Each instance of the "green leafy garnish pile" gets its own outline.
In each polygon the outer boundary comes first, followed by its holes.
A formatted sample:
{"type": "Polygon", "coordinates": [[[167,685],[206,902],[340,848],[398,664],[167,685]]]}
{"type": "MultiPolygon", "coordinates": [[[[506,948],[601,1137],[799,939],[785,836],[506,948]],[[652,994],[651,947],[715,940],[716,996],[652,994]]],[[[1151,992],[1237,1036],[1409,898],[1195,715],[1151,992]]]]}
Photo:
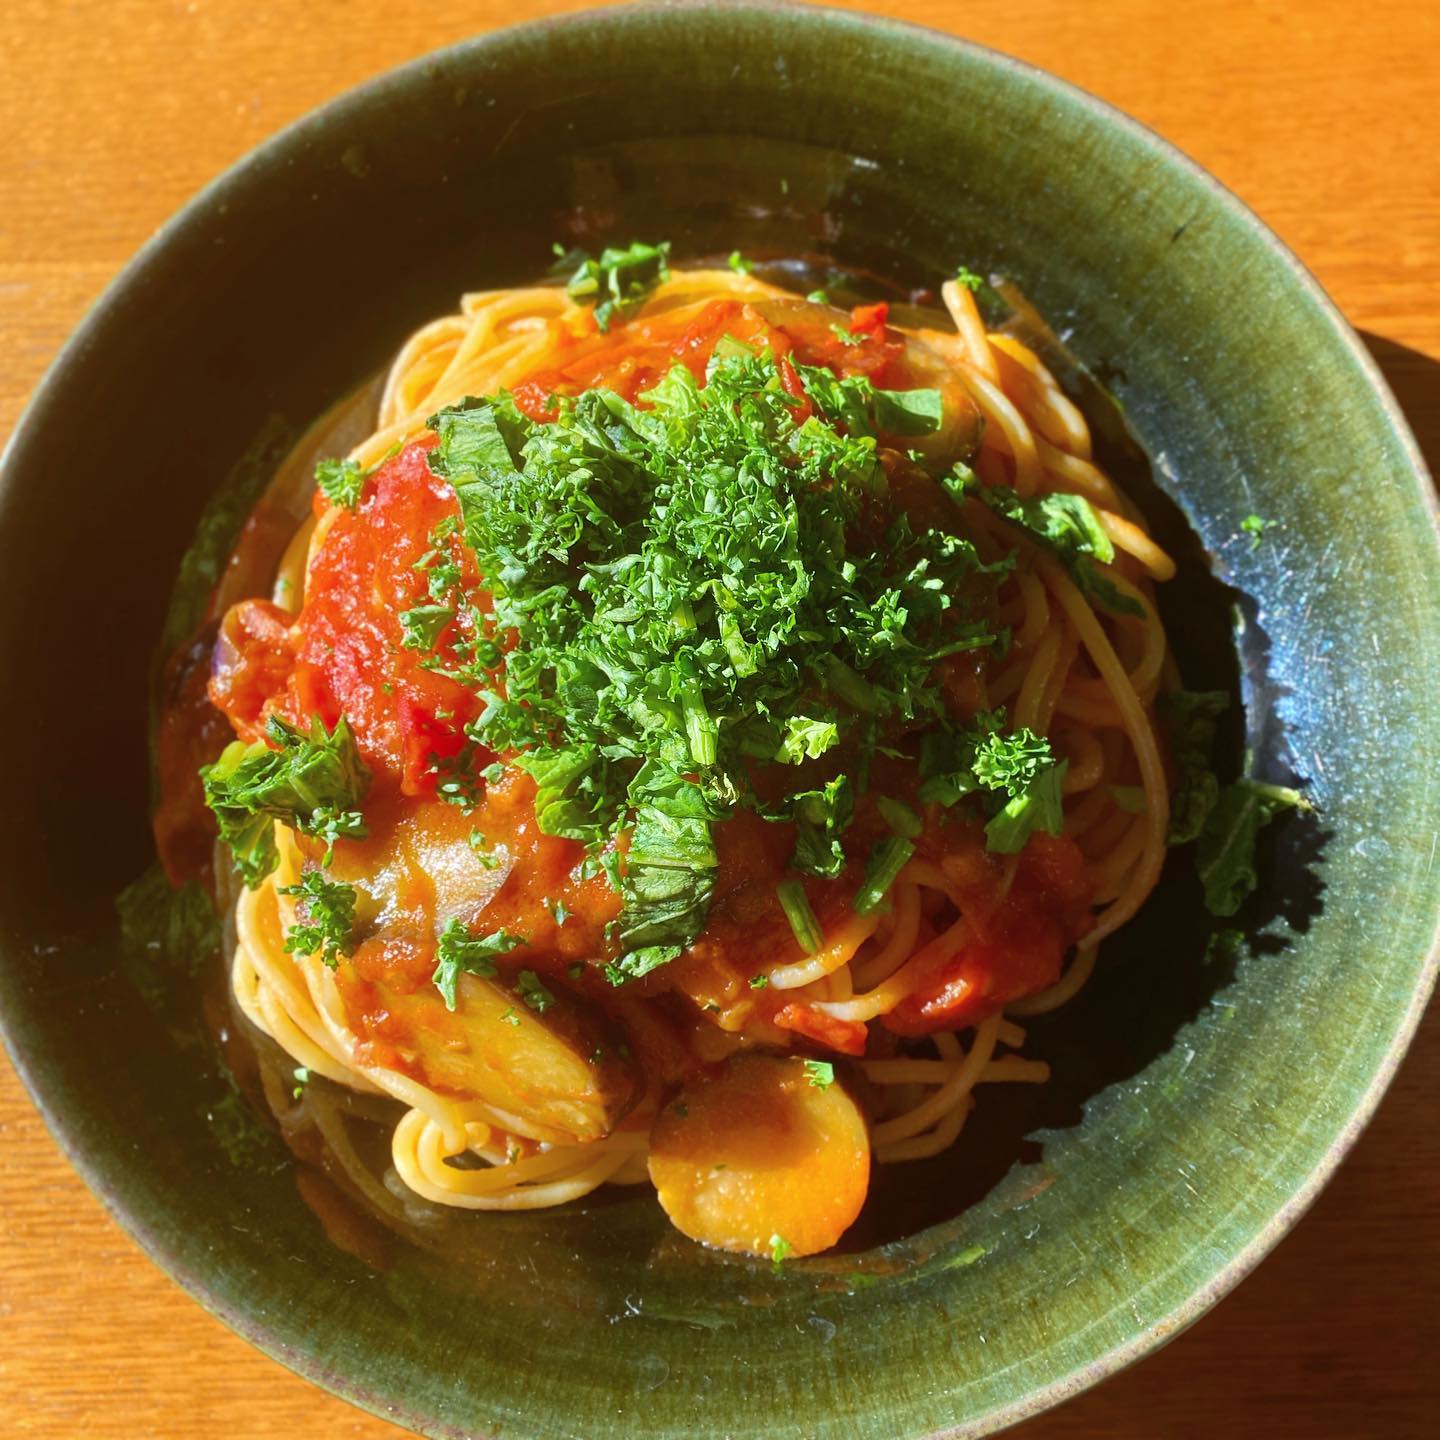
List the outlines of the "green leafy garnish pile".
{"type": "MultiPolygon", "coordinates": [[[[939,726],[960,746],[932,673],[939,660],[962,651],[1003,646],[1008,638],[987,620],[985,600],[1011,560],[987,565],[958,527],[917,529],[891,499],[875,436],[924,434],[941,424],[936,391],[891,392],[804,366],[799,371],[819,414],[801,420],[771,355],[722,339],[703,385],[679,365],[635,405],[604,389],[558,400],[555,423],[532,422],[506,396],[470,400],[434,415],[430,466],[456,488],[465,537],[494,600],[487,634],[511,645],[482,694],[485,709],[467,731],[475,751],[509,755],[537,781],[536,816],[543,832],[580,840],[600,851],[628,831],[626,858],[609,866],[625,903],[612,935],[619,955],[606,972],[617,985],[674,959],[705,927],[717,860],[712,827],[742,806],[796,825],[795,870],[836,877],[848,862],[843,839],[875,750],[918,756],[922,737],[939,726]],[[763,801],[754,790],[754,767],[796,767],[815,760],[843,773],[763,801]]],[[[1001,813],[1023,812],[995,831],[997,847],[1020,844],[1037,822],[1058,829],[1058,768],[1043,739],[999,736],[997,719],[969,738],[971,775],[947,803],[975,794],[1001,813]]],[[[860,896],[877,905],[914,844],[894,836],[872,854],[860,896]]],[[[792,893],[791,918],[814,941],[792,893]]]]}

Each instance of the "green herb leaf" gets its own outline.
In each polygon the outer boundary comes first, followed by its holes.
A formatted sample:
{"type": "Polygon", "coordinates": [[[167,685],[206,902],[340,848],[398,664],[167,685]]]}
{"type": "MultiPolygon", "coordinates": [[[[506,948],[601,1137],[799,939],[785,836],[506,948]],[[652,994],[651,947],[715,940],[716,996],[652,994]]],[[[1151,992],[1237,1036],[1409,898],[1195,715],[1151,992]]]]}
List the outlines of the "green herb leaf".
{"type": "Polygon", "coordinates": [[[813,1088],[826,1089],[834,1083],[835,1076],[833,1063],[819,1060],[805,1060],[804,1067],[808,1082],[813,1088]]]}
{"type": "Polygon", "coordinates": [[[806,954],[815,954],[823,945],[824,935],[800,881],[790,879],[781,882],[777,887],[777,894],[798,945],[806,954]]]}
{"type": "Polygon", "coordinates": [[[1063,781],[1069,762],[1062,760],[1041,771],[1024,791],[1010,799],[986,825],[987,851],[1005,854],[1018,853],[1035,830],[1040,829],[1053,836],[1061,835],[1063,825],[1063,781]]]}
{"type": "Polygon", "coordinates": [[[331,459],[322,459],[316,466],[315,477],[317,486],[331,504],[350,510],[355,510],[362,495],[366,473],[356,461],[349,459],[331,459]]]}
{"type": "Polygon", "coordinates": [[[1002,518],[1016,526],[1059,558],[1080,590],[1111,611],[1143,616],[1144,608],[1132,597],[1122,592],[1096,565],[1109,565],[1114,559],[1114,546],[1090,503],[1082,496],[1061,492],[1021,499],[1009,486],[973,486],[964,484],[965,493],[978,497],[1002,518]]]}
{"type": "Polygon", "coordinates": [[[852,907],[857,914],[867,915],[884,906],[889,891],[898,875],[915,851],[915,843],[898,836],[891,836],[877,842],[867,862],[864,879],[852,902],[852,907]]]}
{"type": "Polygon", "coordinates": [[[452,1011],[456,1008],[458,978],[463,972],[487,979],[496,977],[498,970],[494,957],[506,954],[525,944],[525,940],[502,928],[484,935],[473,935],[458,917],[453,917],[441,933],[437,945],[437,965],[432,978],[448,1009],[452,1011]]]}
{"type": "Polygon", "coordinates": [[[1162,692],[1158,707],[1167,730],[1176,777],[1171,799],[1171,818],[1167,840],[1171,846],[1189,843],[1199,837],[1219,798],[1220,784],[1210,764],[1218,722],[1232,706],[1227,693],[1179,691],[1162,692]]]}
{"type": "Polygon", "coordinates": [[[597,324],[602,332],[607,331],[612,320],[624,316],[638,307],[656,286],[669,278],[668,256],[670,247],[668,241],[657,245],[635,242],[623,249],[611,247],[604,250],[598,259],[585,258],[567,284],[567,292],[574,300],[594,304],[597,324]]]}
{"type": "Polygon", "coordinates": [[[556,1002],[553,993],[547,989],[534,972],[529,970],[521,970],[517,978],[516,989],[526,1005],[537,1013],[543,1014],[556,1002]]]}
{"type": "Polygon", "coordinates": [[[346,721],[341,718],[330,733],[319,719],[313,720],[308,736],[272,715],[266,731],[273,744],[232,742],[214,763],[201,769],[205,801],[216,816],[220,831],[247,886],[255,889],[279,860],[272,831],[275,820],[325,840],[331,847],[337,838],[362,838],[368,833],[358,807],[370,781],[346,721]]]}
{"type": "Polygon", "coordinates": [[[1264,519],[1257,514],[1252,513],[1244,518],[1240,524],[1240,529],[1251,537],[1250,548],[1252,552],[1259,548],[1264,532],[1273,523],[1264,519]]]}
{"type": "Polygon", "coordinates": [[[820,788],[798,793],[790,798],[790,813],[796,828],[796,848],[790,862],[794,869],[823,878],[836,878],[844,868],[845,857],[839,837],[848,826],[853,816],[853,794],[849,776],[841,774],[820,788]]]}
{"type": "Polygon", "coordinates": [[[978,292],[985,284],[983,277],[961,264],[956,270],[954,278],[958,284],[974,292],[978,292]]]}
{"type": "Polygon", "coordinates": [[[1205,904],[1212,914],[1224,917],[1234,915],[1258,883],[1254,860],[1257,839],[1261,829],[1276,816],[1291,808],[1308,812],[1315,808],[1300,792],[1246,778],[1224,787],[1200,834],[1196,864],[1204,890],[1205,904]]]}
{"type": "Polygon", "coordinates": [[[306,871],[299,883],[280,888],[278,893],[296,898],[298,920],[289,928],[284,945],[285,952],[307,956],[318,955],[326,966],[333,969],[342,957],[349,954],[357,897],[355,889],[347,884],[327,880],[320,869],[306,871]]]}
{"type": "Polygon", "coordinates": [[[730,269],[738,273],[747,274],[753,270],[754,262],[744,257],[739,250],[733,250],[728,258],[727,263],[730,269]]]}
{"type": "Polygon", "coordinates": [[[923,825],[919,817],[908,806],[887,796],[875,795],[875,804],[885,822],[894,833],[906,839],[917,840],[923,832],[923,825]]]}
{"type": "Polygon", "coordinates": [[[770,1236],[769,1245],[773,1271],[777,1274],[782,1273],[783,1263],[793,1252],[793,1247],[784,1237],[777,1233],[770,1236]]]}

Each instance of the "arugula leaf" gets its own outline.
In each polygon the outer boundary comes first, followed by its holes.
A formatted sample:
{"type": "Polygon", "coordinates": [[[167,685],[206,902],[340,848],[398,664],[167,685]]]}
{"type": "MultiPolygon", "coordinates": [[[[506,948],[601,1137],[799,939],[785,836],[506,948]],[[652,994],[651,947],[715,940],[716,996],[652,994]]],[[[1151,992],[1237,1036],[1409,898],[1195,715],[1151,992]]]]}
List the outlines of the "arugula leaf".
{"type": "Polygon", "coordinates": [[[274,820],[326,840],[331,847],[337,838],[361,838],[368,833],[358,807],[371,780],[343,716],[329,733],[320,719],[313,719],[308,736],[272,715],[266,730],[273,744],[232,742],[214,763],[201,769],[205,802],[215,814],[221,833],[247,886],[254,889],[279,862],[272,829],[274,820]]]}
{"type": "Polygon", "coordinates": [[[1309,812],[1315,807],[1297,790],[1243,778],[1225,787],[1204,825],[1197,850],[1197,869],[1204,888],[1205,904],[1212,914],[1223,917],[1234,915],[1258,883],[1254,860],[1258,832],[1276,816],[1291,808],[1309,812]]]}
{"type": "Polygon", "coordinates": [[[297,898],[299,919],[289,928],[284,945],[285,952],[309,956],[318,954],[326,967],[335,968],[340,958],[350,953],[350,941],[354,925],[357,894],[353,886],[327,880],[319,868],[306,871],[299,883],[279,888],[278,893],[297,898]]]}
{"type": "Polygon", "coordinates": [[[1113,612],[1144,615],[1144,607],[1123,592],[1095,566],[1110,564],[1114,559],[1114,546],[1089,502],[1082,496],[1061,492],[1023,499],[1009,486],[974,486],[962,481],[964,493],[979,498],[1002,518],[1021,529],[1061,560],[1079,589],[1113,612]]]}
{"type": "Polygon", "coordinates": [[[463,972],[483,978],[494,978],[498,972],[494,957],[506,954],[526,943],[522,938],[507,931],[504,927],[485,935],[473,935],[459,917],[453,917],[439,936],[436,952],[437,964],[432,979],[450,1011],[456,1008],[458,979],[463,972]]]}
{"type": "Polygon", "coordinates": [[[356,461],[347,458],[341,459],[327,458],[318,462],[315,471],[315,480],[318,488],[330,503],[338,507],[353,510],[357,507],[363,491],[366,473],[356,461]]]}
{"type": "Polygon", "coordinates": [[[1171,801],[1171,817],[1167,843],[1173,846],[1189,843],[1199,837],[1220,795],[1219,781],[1211,766],[1211,754],[1219,720],[1230,709],[1230,697],[1224,692],[1195,692],[1179,690],[1161,694],[1158,705],[1166,724],[1176,775],[1171,801]]]}
{"type": "Polygon", "coordinates": [[[627,314],[637,307],[656,286],[669,278],[668,256],[670,247],[668,242],[652,245],[636,241],[624,249],[610,247],[605,249],[598,259],[585,258],[567,284],[567,292],[574,300],[594,303],[596,322],[602,333],[607,331],[612,320],[627,314]]]}

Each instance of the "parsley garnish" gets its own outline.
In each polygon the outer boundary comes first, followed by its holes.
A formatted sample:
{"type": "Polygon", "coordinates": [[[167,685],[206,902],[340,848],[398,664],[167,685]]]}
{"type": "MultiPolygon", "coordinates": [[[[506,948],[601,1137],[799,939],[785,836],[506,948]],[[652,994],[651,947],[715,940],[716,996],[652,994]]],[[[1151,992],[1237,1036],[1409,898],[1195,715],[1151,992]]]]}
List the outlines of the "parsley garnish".
{"type": "Polygon", "coordinates": [[[754,261],[747,259],[738,249],[732,251],[727,261],[729,268],[737,273],[748,274],[754,269],[754,261]]]}
{"type": "MultiPolygon", "coordinates": [[[[603,389],[560,400],[554,423],[533,423],[506,397],[468,400],[431,418],[439,438],[428,463],[456,488],[467,542],[494,598],[486,635],[505,638],[504,685],[479,684],[483,710],[466,732],[475,746],[507,754],[536,781],[535,811],[540,831],[582,841],[599,857],[625,901],[611,935],[619,955],[604,972],[618,985],[674,959],[705,927],[717,860],[711,828],[742,806],[796,825],[796,868],[834,877],[846,862],[841,840],[854,806],[845,776],[762,807],[750,785],[752,762],[807,762],[851,744],[862,777],[871,752],[893,730],[922,731],[946,713],[930,671],[943,656],[999,641],[980,615],[987,569],[968,540],[937,529],[919,529],[889,501],[873,435],[840,432],[817,415],[800,422],[772,356],[721,342],[703,387],[679,365],[634,405],[603,389]],[[614,843],[628,830],[624,859],[614,843]]],[[[853,388],[871,428],[896,426],[891,410],[924,427],[934,418],[930,392],[879,392],[853,388]]]]}
{"type": "Polygon", "coordinates": [[[784,1261],[792,1254],[793,1248],[789,1242],[781,1235],[777,1233],[770,1236],[769,1245],[773,1271],[777,1274],[781,1273],[784,1261]]]}
{"type": "Polygon", "coordinates": [[[999,732],[1004,712],[982,713],[967,731],[943,724],[926,736],[921,746],[919,800],[948,806],[976,793],[992,815],[986,827],[987,849],[996,853],[1018,853],[1036,828],[1058,836],[1063,826],[1062,794],[1067,761],[1055,762],[1049,741],[1024,728],[1010,735],[999,732]]]}
{"type": "Polygon", "coordinates": [[[520,1019],[513,1006],[507,1008],[500,1017],[503,1022],[518,1028],[521,1023],[520,1019]]]}
{"type": "Polygon", "coordinates": [[[462,973],[472,974],[482,978],[492,978],[498,973],[494,957],[508,953],[527,942],[503,928],[482,936],[473,935],[458,917],[453,917],[439,937],[436,950],[437,964],[432,979],[443,998],[448,1009],[453,1011],[456,1006],[458,977],[462,973]]]}
{"type": "Polygon", "coordinates": [[[974,292],[978,292],[985,284],[983,277],[961,264],[957,269],[953,278],[960,285],[974,292]]]}
{"type": "Polygon", "coordinates": [[[1258,549],[1261,543],[1264,531],[1274,523],[1266,520],[1257,514],[1252,513],[1240,522],[1240,529],[1251,537],[1250,548],[1252,552],[1258,549]]]}
{"type": "Polygon", "coordinates": [[[824,288],[817,288],[811,292],[805,297],[808,302],[816,304],[827,305],[831,302],[828,293],[824,288]]]}
{"type": "Polygon", "coordinates": [[[349,459],[331,459],[322,459],[316,466],[315,477],[317,486],[331,504],[351,510],[355,509],[361,497],[366,477],[366,473],[356,461],[349,459]]]}
{"type": "Polygon", "coordinates": [[[307,1067],[301,1066],[293,1069],[292,1075],[295,1082],[292,1091],[292,1098],[299,1099],[303,1094],[305,1088],[311,1077],[311,1070],[307,1067]]]}
{"type": "Polygon", "coordinates": [[[521,970],[517,978],[516,987],[517,991],[526,1005],[537,1013],[543,1014],[554,1004],[555,998],[552,992],[548,990],[533,971],[521,970]]]}
{"type": "Polygon", "coordinates": [[[351,934],[354,926],[357,893],[351,885],[327,880],[320,869],[306,871],[300,883],[280,888],[278,893],[297,898],[297,912],[301,918],[289,928],[284,945],[285,952],[308,956],[319,955],[325,966],[334,969],[342,957],[349,954],[351,934]]]}
{"type": "Polygon", "coordinates": [[[825,1089],[832,1085],[835,1079],[833,1063],[819,1060],[805,1060],[804,1068],[808,1082],[814,1088],[825,1089]]]}
{"type": "Polygon", "coordinates": [[[749,988],[756,990],[764,989],[769,985],[769,978],[767,974],[761,973],[752,976],[748,982],[749,988]]]}
{"type": "Polygon", "coordinates": [[[562,899],[551,900],[546,898],[543,903],[558,926],[563,926],[568,919],[572,918],[575,912],[568,908],[562,899]]]}
{"type": "Polygon", "coordinates": [[[585,258],[567,284],[567,293],[575,300],[594,304],[596,322],[602,332],[607,331],[612,320],[624,316],[639,306],[655,287],[669,278],[668,258],[669,242],[656,245],[635,242],[625,249],[606,248],[598,259],[585,258]]]}
{"type": "Polygon", "coordinates": [[[866,337],[855,333],[839,323],[832,323],[830,328],[833,334],[846,346],[859,346],[865,343],[866,337]]]}
{"type": "Polygon", "coordinates": [[[1061,492],[1021,499],[1009,486],[978,486],[967,467],[957,467],[957,473],[947,478],[947,487],[953,495],[975,495],[1004,519],[1027,533],[1031,538],[1055,554],[1065,566],[1079,589],[1112,612],[1144,615],[1143,605],[1122,591],[1096,567],[1114,561],[1114,546],[1091,505],[1083,496],[1061,492]]]}
{"type": "Polygon", "coordinates": [[[333,845],[338,838],[362,838],[368,833],[358,808],[370,778],[343,717],[329,733],[319,718],[313,720],[308,736],[272,715],[266,730],[272,743],[232,741],[213,764],[200,769],[205,800],[216,816],[220,831],[248,888],[255,888],[279,863],[272,829],[275,819],[333,845]]]}
{"type": "Polygon", "coordinates": [[[399,617],[403,631],[401,644],[404,648],[425,651],[433,651],[441,633],[455,618],[455,611],[452,606],[436,604],[421,604],[400,613],[399,617]]]}

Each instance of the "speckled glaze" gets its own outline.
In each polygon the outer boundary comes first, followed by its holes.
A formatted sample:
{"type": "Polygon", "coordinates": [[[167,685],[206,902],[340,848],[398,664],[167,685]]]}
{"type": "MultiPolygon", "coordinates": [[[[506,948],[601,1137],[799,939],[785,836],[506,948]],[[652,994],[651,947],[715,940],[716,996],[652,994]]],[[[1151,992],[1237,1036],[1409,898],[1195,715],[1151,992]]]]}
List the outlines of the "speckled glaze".
{"type": "Polygon", "coordinates": [[[41,388],[6,454],[0,501],[0,673],[26,682],[0,711],[0,755],[77,761],[9,765],[0,890],[0,1014],[12,1052],[62,1145],[125,1226],[201,1302],[288,1367],[429,1436],[885,1440],[986,1434],[1068,1396],[1172,1337],[1244,1276],[1310,1202],[1377,1104],[1433,983],[1440,811],[1440,571],[1433,500],[1412,440],[1368,358],[1305,271],[1237,201],[1156,137],[1090,98],[1024,65],[934,34],[851,14],[751,5],[628,7],[497,33],[416,62],[320,110],[229,171],[151,242],[90,315],[41,388]],[[206,1123],[215,1097],[195,1016],[157,1020],[119,966],[111,897],[147,863],[146,676],[170,581],[203,504],[276,415],[300,425],[379,366],[406,332],[469,289],[533,277],[555,238],[591,243],[668,235],[678,253],[813,251],[922,283],[965,263],[1011,274],[1108,385],[1155,461],[1154,511],[1193,524],[1218,579],[1178,590],[1167,615],[1192,681],[1225,683],[1239,664],[1257,773],[1304,780],[1320,812],[1268,837],[1246,954],[1206,965],[1191,883],[1177,870],[1070,1013],[1034,1027],[1031,1050],[1055,1063],[1052,1087],[983,1105],[958,1157],[884,1183],[927,1198],[907,1233],[861,1231],[850,1253],[771,1268],[691,1248],[637,1191],[557,1214],[420,1218],[413,1241],[369,1247],[367,1264],[333,1245],[299,1195],[293,1169],[263,1154],[234,1165],[206,1123]],[[1256,550],[1236,530],[1251,510],[1274,522],[1256,550]],[[1215,596],[1235,601],[1247,621],[1235,649],[1215,596]]]}

